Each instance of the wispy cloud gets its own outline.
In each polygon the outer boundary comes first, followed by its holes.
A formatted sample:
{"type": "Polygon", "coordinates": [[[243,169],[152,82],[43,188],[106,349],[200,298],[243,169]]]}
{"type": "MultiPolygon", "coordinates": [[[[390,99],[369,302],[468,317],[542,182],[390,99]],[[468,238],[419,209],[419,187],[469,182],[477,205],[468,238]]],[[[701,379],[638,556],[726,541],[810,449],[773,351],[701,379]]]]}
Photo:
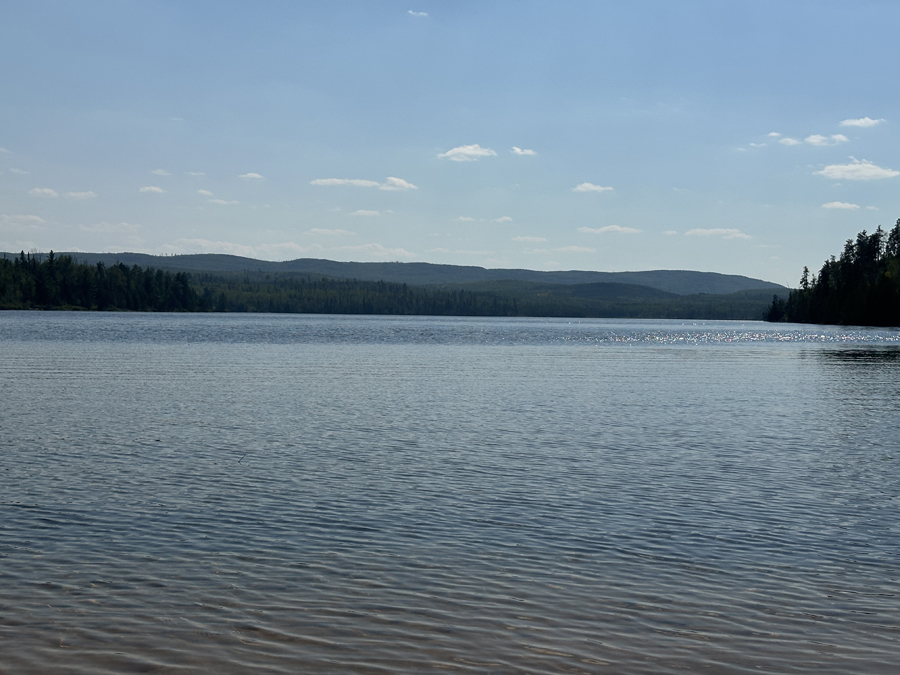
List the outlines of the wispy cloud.
{"type": "Polygon", "coordinates": [[[0,225],[20,229],[29,229],[39,227],[45,223],[44,219],[36,215],[18,214],[0,214],[0,225]]]}
{"type": "Polygon", "coordinates": [[[208,199],[208,202],[213,204],[220,205],[236,205],[240,204],[240,201],[236,200],[211,199],[210,199],[208,199]]]}
{"type": "Polygon", "coordinates": [[[401,178],[395,177],[387,177],[384,183],[366,179],[352,179],[330,178],[315,179],[309,182],[311,185],[332,187],[339,186],[347,186],[376,188],[387,191],[402,191],[419,189],[417,186],[401,178]]]}
{"type": "Polygon", "coordinates": [[[374,257],[383,258],[407,258],[416,257],[416,254],[401,248],[389,248],[377,243],[369,243],[356,246],[342,246],[339,250],[352,251],[367,254],[374,257]]]}
{"type": "Polygon", "coordinates": [[[457,221],[464,222],[473,222],[475,219],[473,217],[465,216],[460,216],[456,218],[457,221]]]}
{"type": "Polygon", "coordinates": [[[678,233],[677,231],[671,230],[666,230],[668,231],[664,231],[663,234],[668,236],[677,235],[678,233]]]}
{"type": "Polygon", "coordinates": [[[789,137],[784,137],[786,138],[781,138],[778,142],[784,145],[789,146],[793,146],[800,145],[801,141],[797,139],[789,137]]]}
{"type": "Polygon", "coordinates": [[[201,177],[206,176],[206,172],[200,172],[188,171],[184,173],[186,175],[194,177],[201,177]]]}
{"type": "Polygon", "coordinates": [[[613,233],[628,234],[641,233],[640,229],[618,226],[620,225],[610,225],[599,228],[580,227],[577,231],[584,233],[594,234],[613,233]]]}
{"type": "Polygon", "coordinates": [[[265,178],[261,174],[252,172],[251,172],[240,175],[239,178],[247,180],[262,180],[265,178]]]}
{"type": "Polygon", "coordinates": [[[512,222],[514,218],[507,216],[503,216],[493,220],[493,222],[499,223],[503,223],[512,222]]]}
{"type": "Polygon", "coordinates": [[[93,199],[98,197],[97,193],[93,191],[79,191],[75,192],[67,192],[64,196],[71,199],[82,200],[86,200],[93,199]]]}
{"type": "Polygon", "coordinates": [[[59,196],[57,192],[50,188],[33,188],[29,191],[29,195],[37,197],[48,198],[55,198],[59,196]]]}
{"type": "Polygon", "coordinates": [[[878,166],[867,160],[861,160],[851,157],[851,162],[846,164],[837,164],[825,166],[822,170],[814,172],[817,175],[821,175],[827,178],[835,180],[874,180],[894,177],[900,175],[900,171],[895,170],[878,166]]]}
{"type": "Polygon", "coordinates": [[[450,160],[459,162],[470,161],[475,161],[483,157],[496,156],[496,152],[489,148],[484,148],[477,144],[465,145],[456,147],[446,152],[438,155],[439,158],[445,158],[450,160]]]}
{"type": "Polygon", "coordinates": [[[198,188],[197,193],[203,196],[212,197],[213,193],[210,191],[203,189],[199,189],[198,188]]]}
{"type": "Polygon", "coordinates": [[[856,204],[846,202],[835,201],[829,202],[822,205],[822,208],[831,209],[856,210],[860,208],[860,206],[856,204]]]}
{"type": "Polygon", "coordinates": [[[840,126],[851,127],[863,127],[863,128],[875,126],[885,121],[884,119],[872,119],[868,117],[862,117],[864,118],[852,119],[847,119],[840,122],[840,126]]]}
{"type": "Polygon", "coordinates": [[[869,210],[875,211],[879,210],[878,207],[874,206],[866,206],[866,209],[869,210]]]}
{"type": "Polygon", "coordinates": [[[777,138],[781,136],[782,134],[778,132],[771,132],[766,135],[771,138],[777,138]]]}
{"type": "Polygon", "coordinates": [[[410,9],[409,11],[408,9],[408,14],[415,17],[427,17],[429,13],[425,12],[420,12],[414,11],[410,9]]]}
{"type": "Polygon", "coordinates": [[[380,190],[391,191],[413,190],[418,189],[417,186],[403,179],[395,177],[387,177],[386,182],[378,186],[380,190]]]}
{"type": "Polygon", "coordinates": [[[326,178],[322,179],[315,179],[310,182],[311,185],[320,186],[342,186],[371,187],[377,187],[381,184],[376,181],[361,179],[349,179],[326,178]]]}
{"type": "Polygon", "coordinates": [[[685,236],[719,236],[724,239],[751,239],[750,235],[745,234],[738,229],[728,228],[712,228],[710,229],[697,228],[689,230],[685,234],[685,236]]]}
{"type": "Polygon", "coordinates": [[[382,214],[376,210],[366,210],[360,209],[362,210],[357,210],[347,215],[354,216],[363,216],[370,217],[379,216],[382,214]]]}
{"type": "Polygon", "coordinates": [[[14,174],[17,175],[27,175],[31,172],[24,170],[17,168],[10,168],[9,171],[14,174]]]}
{"type": "Polygon", "coordinates": [[[824,146],[831,146],[850,141],[847,137],[842,134],[835,134],[828,137],[817,134],[813,134],[804,139],[807,144],[821,147],[824,146]]]}
{"type": "Polygon", "coordinates": [[[573,245],[552,249],[552,252],[559,253],[593,253],[597,250],[593,249],[595,248],[573,245]]]}
{"type": "Polygon", "coordinates": [[[576,186],[573,190],[575,192],[602,192],[613,191],[614,188],[593,184],[589,182],[585,182],[576,186]]]}
{"type": "Polygon", "coordinates": [[[171,176],[170,172],[167,171],[163,169],[157,169],[150,172],[154,175],[161,176],[171,176]]]}
{"type": "Polygon", "coordinates": [[[147,186],[139,188],[139,192],[144,193],[152,193],[161,194],[166,192],[165,190],[157,186],[147,186]]]}
{"type": "Polygon", "coordinates": [[[11,151],[4,147],[0,147],[0,154],[13,154],[12,151],[11,151]]]}
{"type": "Polygon", "coordinates": [[[81,225],[79,229],[93,233],[135,233],[141,229],[141,225],[126,222],[116,223],[110,223],[105,221],[92,225],[81,225]]]}
{"type": "Polygon", "coordinates": [[[524,149],[514,146],[513,145],[511,152],[516,155],[525,156],[536,156],[537,154],[535,150],[529,149],[524,149]]]}
{"type": "Polygon", "coordinates": [[[311,228],[308,232],[309,234],[325,236],[354,236],[356,233],[347,230],[341,229],[311,228]]]}
{"type": "Polygon", "coordinates": [[[308,252],[322,250],[320,245],[303,246],[294,242],[285,242],[252,246],[224,241],[214,241],[200,238],[192,239],[182,238],[162,248],[167,252],[180,253],[224,253],[254,258],[284,260],[299,257],[308,252]]]}
{"type": "Polygon", "coordinates": [[[545,242],[549,241],[545,238],[536,236],[516,236],[511,240],[519,242],[536,243],[545,242]]]}

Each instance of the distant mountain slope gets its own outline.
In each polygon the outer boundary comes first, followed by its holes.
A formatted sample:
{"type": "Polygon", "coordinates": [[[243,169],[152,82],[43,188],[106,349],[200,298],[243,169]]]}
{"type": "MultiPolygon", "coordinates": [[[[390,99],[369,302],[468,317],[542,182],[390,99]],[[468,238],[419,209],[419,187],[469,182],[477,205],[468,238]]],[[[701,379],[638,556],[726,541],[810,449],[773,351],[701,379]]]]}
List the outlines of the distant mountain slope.
{"type": "MultiPolygon", "coordinates": [[[[99,261],[109,265],[119,262],[171,271],[206,272],[232,272],[255,271],[276,274],[298,274],[375,281],[381,280],[414,285],[439,285],[509,280],[568,285],[610,283],[642,286],[680,295],[705,294],[729,294],[747,290],[768,289],[785,292],[785,287],[774,283],[738,275],[680,270],[657,270],[637,272],[541,271],[521,269],[489,269],[473,266],[461,266],[414,262],[386,262],[382,263],[342,262],[319,259],[298,259],[281,263],[221,254],[205,254],[166,256],[155,256],[137,253],[61,253],[92,265],[99,261]]],[[[11,258],[16,254],[3,254],[11,258]]]]}

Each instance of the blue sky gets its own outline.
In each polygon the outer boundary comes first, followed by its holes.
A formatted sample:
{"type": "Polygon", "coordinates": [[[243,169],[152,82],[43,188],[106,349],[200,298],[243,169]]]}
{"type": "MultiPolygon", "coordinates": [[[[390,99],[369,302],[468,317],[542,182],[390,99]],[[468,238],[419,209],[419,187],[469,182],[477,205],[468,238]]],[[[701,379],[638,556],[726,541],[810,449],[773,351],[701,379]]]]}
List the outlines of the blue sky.
{"type": "Polygon", "coordinates": [[[795,286],[804,264],[816,269],[860,229],[889,228],[900,215],[900,148],[896,40],[900,3],[892,2],[423,2],[29,2],[0,4],[0,249],[232,253],[268,259],[402,260],[503,267],[604,270],[687,269],[743,274],[795,286]]]}

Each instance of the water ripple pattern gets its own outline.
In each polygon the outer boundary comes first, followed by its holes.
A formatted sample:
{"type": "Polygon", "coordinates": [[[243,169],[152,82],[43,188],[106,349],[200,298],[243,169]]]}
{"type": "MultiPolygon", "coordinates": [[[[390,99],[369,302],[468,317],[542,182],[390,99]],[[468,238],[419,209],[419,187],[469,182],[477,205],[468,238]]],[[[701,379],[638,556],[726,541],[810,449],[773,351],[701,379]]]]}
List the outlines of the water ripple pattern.
{"type": "Polygon", "coordinates": [[[0,673],[679,673],[894,673],[900,660],[898,407],[900,344],[897,331],[728,322],[229,315],[163,315],[6,312],[0,319],[0,673]]]}

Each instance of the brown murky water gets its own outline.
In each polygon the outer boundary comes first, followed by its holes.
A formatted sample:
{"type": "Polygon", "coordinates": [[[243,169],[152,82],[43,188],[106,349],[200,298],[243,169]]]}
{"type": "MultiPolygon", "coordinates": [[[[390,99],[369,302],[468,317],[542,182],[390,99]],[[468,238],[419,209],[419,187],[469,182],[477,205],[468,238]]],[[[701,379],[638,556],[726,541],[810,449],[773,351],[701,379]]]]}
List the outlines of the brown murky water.
{"type": "Polygon", "coordinates": [[[0,673],[290,673],[551,672],[576,673],[894,673],[900,660],[900,511],[900,452],[898,448],[900,345],[897,333],[758,324],[417,318],[2,313],[0,322],[0,673]]]}

